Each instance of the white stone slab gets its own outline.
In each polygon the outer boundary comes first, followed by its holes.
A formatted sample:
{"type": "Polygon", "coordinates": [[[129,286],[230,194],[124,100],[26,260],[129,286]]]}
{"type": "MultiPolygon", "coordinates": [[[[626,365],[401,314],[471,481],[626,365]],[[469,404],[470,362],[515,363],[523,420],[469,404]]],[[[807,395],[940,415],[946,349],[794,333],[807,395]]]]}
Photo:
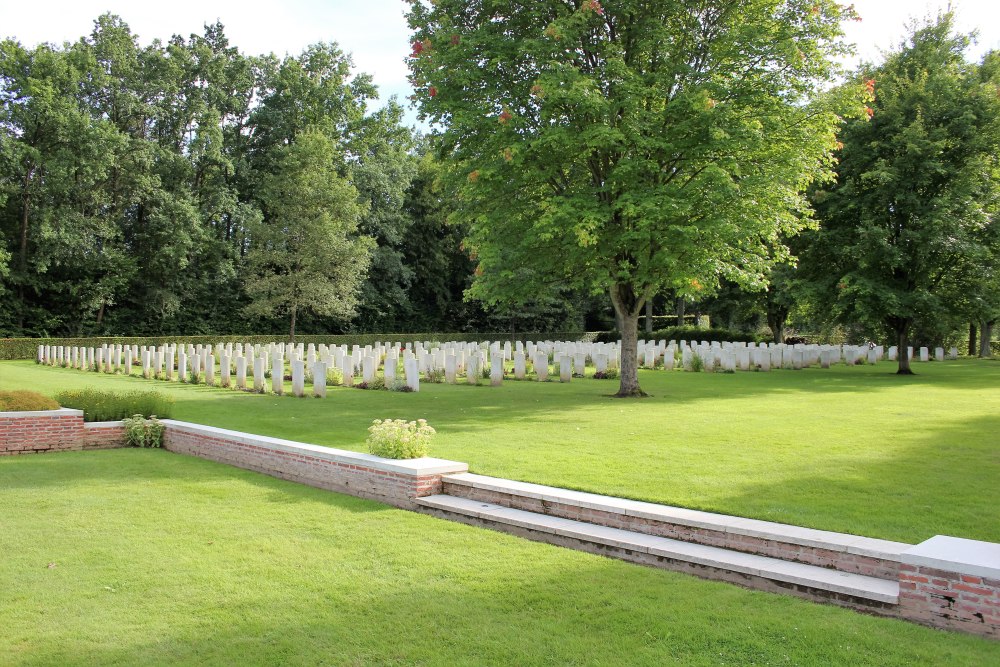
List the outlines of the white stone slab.
{"type": "Polygon", "coordinates": [[[766,521],[733,516],[571,490],[468,473],[448,475],[445,481],[479,489],[618,514],[667,523],[755,537],[766,540],[849,553],[898,562],[901,554],[913,545],[766,521]]]}
{"type": "Polygon", "coordinates": [[[905,551],[901,557],[901,563],[927,567],[974,576],[1000,579],[1000,544],[947,536],[937,535],[905,551]]]}
{"type": "Polygon", "coordinates": [[[366,454],[248,433],[168,419],[161,420],[167,429],[225,439],[269,449],[310,455],[323,459],[353,465],[359,465],[378,470],[410,474],[418,476],[464,472],[468,470],[468,464],[429,457],[414,459],[386,459],[366,454]]]}

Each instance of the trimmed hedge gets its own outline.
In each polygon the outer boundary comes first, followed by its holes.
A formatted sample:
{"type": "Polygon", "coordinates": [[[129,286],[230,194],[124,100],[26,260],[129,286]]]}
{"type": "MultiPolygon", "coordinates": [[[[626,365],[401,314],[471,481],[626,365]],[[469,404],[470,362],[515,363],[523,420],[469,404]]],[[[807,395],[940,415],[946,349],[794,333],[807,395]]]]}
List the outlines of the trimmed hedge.
{"type": "MultiPolygon", "coordinates": [[[[116,344],[127,345],[155,346],[167,343],[199,344],[234,343],[266,344],[273,342],[292,342],[287,335],[205,335],[201,336],[150,336],[128,337],[60,338],[12,338],[0,339],[0,360],[36,359],[38,345],[97,347],[116,344]]],[[[295,343],[373,345],[378,342],[451,341],[480,341],[575,340],[592,340],[598,332],[569,331],[544,333],[536,332],[517,333],[503,332],[469,333],[390,333],[323,335],[300,335],[295,338],[295,343]]]]}
{"type": "Polygon", "coordinates": [[[146,418],[153,417],[170,418],[174,400],[158,392],[150,391],[116,392],[89,388],[81,390],[61,392],[56,398],[62,406],[84,411],[84,421],[112,421],[140,415],[146,418]]]}
{"type": "MultiPolygon", "coordinates": [[[[650,334],[640,332],[638,337],[642,340],[676,340],[716,342],[759,342],[768,341],[770,338],[720,328],[706,329],[690,326],[671,327],[654,331],[650,334]]],[[[620,338],[620,334],[616,331],[602,332],[595,339],[599,342],[617,342],[620,338]]]]}
{"type": "Polygon", "coordinates": [[[15,390],[11,391],[0,391],[0,412],[17,412],[51,410],[59,409],[60,405],[53,399],[36,392],[25,390],[15,390]]]}

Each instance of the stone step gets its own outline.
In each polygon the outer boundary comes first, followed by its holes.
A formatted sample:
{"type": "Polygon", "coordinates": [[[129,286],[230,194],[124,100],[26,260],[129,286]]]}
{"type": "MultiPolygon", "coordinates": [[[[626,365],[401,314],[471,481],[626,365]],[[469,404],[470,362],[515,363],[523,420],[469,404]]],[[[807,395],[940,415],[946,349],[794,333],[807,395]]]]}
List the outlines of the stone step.
{"type": "Polygon", "coordinates": [[[765,555],[787,560],[795,560],[856,573],[895,579],[902,552],[912,548],[910,544],[682,508],[467,473],[443,476],[444,493],[557,516],[693,542],[765,555]]]}
{"type": "Polygon", "coordinates": [[[547,536],[557,536],[585,544],[594,544],[615,550],[614,555],[630,560],[630,554],[643,554],[726,572],[736,573],[805,588],[883,604],[897,604],[899,592],[898,582],[725,549],[692,543],[515,509],[494,504],[448,495],[435,495],[416,499],[419,506],[446,515],[470,518],[497,528],[514,527],[519,528],[544,541],[547,536]]]}

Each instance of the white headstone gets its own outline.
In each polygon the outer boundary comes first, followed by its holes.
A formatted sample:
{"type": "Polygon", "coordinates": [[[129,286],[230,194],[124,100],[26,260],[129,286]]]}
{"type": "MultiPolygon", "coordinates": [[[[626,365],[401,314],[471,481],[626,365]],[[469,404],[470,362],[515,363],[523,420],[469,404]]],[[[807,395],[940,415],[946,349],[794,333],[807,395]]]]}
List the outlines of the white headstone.
{"type": "Polygon", "coordinates": [[[327,387],[326,382],[328,365],[322,361],[317,361],[312,365],[313,379],[313,396],[321,398],[325,398],[327,394],[327,387]]]}
{"type": "Polygon", "coordinates": [[[283,395],[284,371],[284,359],[276,354],[272,358],[271,370],[272,390],[275,395],[283,395]]]}
{"type": "Polygon", "coordinates": [[[548,354],[541,350],[537,350],[534,358],[533,365],[535,373],[539,381],[547,381],[549,368],[548,365],[548,354]]]}
{"type": "Polygon", "coordinates": [[[419,362],[415,359],[409,359],[404,361],[404,370],[406,385],[414,392],[419,391],[419,362]]]}
{"type": "Polygon", "coordinates": [[[304,397],[304,392],[305,374],[304,370],[305,366],[303,361],[297,358],[293,358],[291,362],[292,386],[292,394],[297,397],[304,397]]]}
{"type": "Polygon", "coordinates": [[[524,380],[526,375],[526,359],[523,349],[516,349],[513,354],[514,368],[514,377],[519,380],[524,380]]]}
{"type": "Polygon", "coordinates": [[[265,389],[265,368],[266,358],[263,356],[258,356],[253,358],[253,365],[252,369],[253,375],[253,388],[256,393],[264,393],[265,389]]]}
{"type": "MultiPolygon", "coordinates": [[[[491,365],[491,371],[490,376],[491,382],[491,386],[499,386],[502,384],[503,376],[504,351],[496,351],[491,353],[490,361],[491,365]]],[[[509,352],[509,343],[507,349],[509,352]]]]}

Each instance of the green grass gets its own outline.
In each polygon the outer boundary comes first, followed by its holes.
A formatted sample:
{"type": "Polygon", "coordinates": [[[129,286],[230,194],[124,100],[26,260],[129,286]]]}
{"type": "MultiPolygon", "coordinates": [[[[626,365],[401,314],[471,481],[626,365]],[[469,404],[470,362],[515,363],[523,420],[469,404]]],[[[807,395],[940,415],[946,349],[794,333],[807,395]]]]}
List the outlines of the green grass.
{"type": "Polygon", "coordinates": [[[1000,436],[1000,362],[965,360],[959,362],[916,364],[916,377],[895,376],[895,364],[796,371],[724,374],[640,371],[642,386],[654,396],[640,400],[612,399],[617,381],[575,380],[568,384],[509,381],[499,388],[423,384],[418,394],[331,388],[327,399],[298,399],[87,373],[20,362],[0,362],[0,388],[27,388],[50,394],[91,384],[117,390],[153,387],[174,397],[174,418],[364,452],[367,426],[376,418],[427,419],[437,432],[430,455],[467,462],[473,472],[837,531],[917,543],[938,533],[1000,542],[1000,436]]]}
{"type": "Polygon", "coordinates": [[[988,665],[1000,662],[999,643],[723,584],[620,562],[407,512],[164,451],[129,449],[0,458],[0,663],[6,666],[79,665],[723,665],[988,665]]]}

